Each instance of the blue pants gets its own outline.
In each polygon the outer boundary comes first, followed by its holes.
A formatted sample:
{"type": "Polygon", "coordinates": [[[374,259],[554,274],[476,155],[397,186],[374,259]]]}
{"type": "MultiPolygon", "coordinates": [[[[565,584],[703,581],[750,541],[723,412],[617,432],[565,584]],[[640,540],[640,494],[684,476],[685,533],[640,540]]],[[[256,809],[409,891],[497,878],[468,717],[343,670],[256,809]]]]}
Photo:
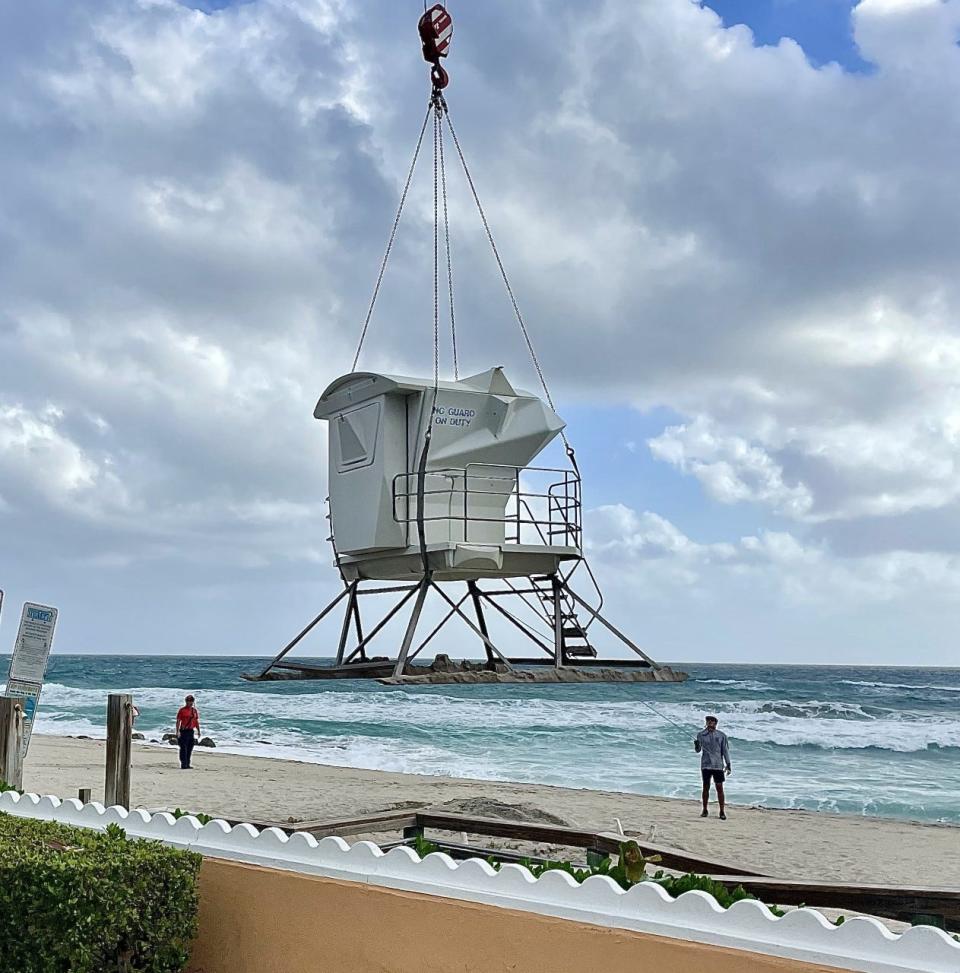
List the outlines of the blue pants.
{"type": "Polygon", "coordinates": [[[179,744],[179,752],[181,769],[189,769],[191,764],[191,755],[195,745],[194,729],[181,729],[178,740],[179,744]]]}

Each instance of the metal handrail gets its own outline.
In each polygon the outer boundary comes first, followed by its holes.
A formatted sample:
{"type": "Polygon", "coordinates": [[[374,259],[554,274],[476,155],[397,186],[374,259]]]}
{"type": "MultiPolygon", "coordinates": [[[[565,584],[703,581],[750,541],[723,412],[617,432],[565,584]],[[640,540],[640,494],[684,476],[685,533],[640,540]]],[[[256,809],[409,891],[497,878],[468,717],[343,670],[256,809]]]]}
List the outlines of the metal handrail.
{"type": "Polygon", "coordinates": [[[419,473],[408,471],[396,474],[392,481],[393,516],[396,523],[456,521],[462,524],[464,542],[469,541],[470,524],[488,523],[504,525],[504,543],[519,544],[523,527],[533,527],[544,545],[549,547],[557,536],[567,539],[565,545],[580,549],[582,531],[579,475],[568,469],[541,467],[522,467],[483,463],[471,463],[462,468],[450,467],[427,471],[423,477],[431,486],[423,485],[421,496],[459,498],[462,504],[462,511],[435,513],[420,517],[411,511],[410,500],[417,496],[419,473]],[[495,497],[504,501],[504,513],[500,516],[484,516],[470,510],[470,499],[495,497]],[[522,489],[521,475],[532,473],[560,474],[560,478],[548,486],[545,492],[522,489]],[[490,481],[509,483],[510,489],[497,489],[490,481]],[[438,476],[449,481],[443,486],[434,484],[438,476]],[[513,500],[515,508],[508,513],[505,507],[513,500]],[[531,502],[544,509],[534,511],[531,502]],[[508,535],[507,528],[508,522],[513,529],[508,535]]]}

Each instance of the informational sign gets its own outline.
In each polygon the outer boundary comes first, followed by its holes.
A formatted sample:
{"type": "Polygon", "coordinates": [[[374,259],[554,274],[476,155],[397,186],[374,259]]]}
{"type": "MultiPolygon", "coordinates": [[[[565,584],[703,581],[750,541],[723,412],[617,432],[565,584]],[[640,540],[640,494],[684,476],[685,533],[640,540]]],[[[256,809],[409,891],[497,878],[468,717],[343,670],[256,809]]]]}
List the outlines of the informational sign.
{"type": "Polygon", "coordinates": [[[44,679],[47,664],[52,646],[57,617],[57,609],[42,605],[26,602],[23,607],[19,628],[11,660],[5,692],[6,696],[24,699],[24,732],[23,755],[26,756],[32,732],[32,727],[44,679]]]}

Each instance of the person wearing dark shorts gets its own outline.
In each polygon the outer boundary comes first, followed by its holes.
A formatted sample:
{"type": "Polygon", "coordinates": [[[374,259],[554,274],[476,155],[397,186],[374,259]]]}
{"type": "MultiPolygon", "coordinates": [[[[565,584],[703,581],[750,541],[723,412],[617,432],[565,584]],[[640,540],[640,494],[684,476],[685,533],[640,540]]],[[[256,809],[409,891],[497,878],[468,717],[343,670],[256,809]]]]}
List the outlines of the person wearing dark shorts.
{"type": "Polygon", "coordinates": [[[194,698],[191,694],[185,697],[185,705],[178,710],[176,721],[176,731],[179,747],[179,753],[181,769],[191,769],[191,755],[200,731],[199,713],[194,704],[194,698]]]}
{"type": "Polygon", "coordinates": [[[694,751],[701,754],[702,796],[702,817],[708,817],[708,805],[711,780],[715,784],[719,808],[719,818],[726,821],[724,784],[725,778],[732,770],[730,759],[728,740],[725,734],[717,729],[718,721],[715,716],[707,716],[705,720],[706,728],[699,733],[694,741],[694,751]]]}

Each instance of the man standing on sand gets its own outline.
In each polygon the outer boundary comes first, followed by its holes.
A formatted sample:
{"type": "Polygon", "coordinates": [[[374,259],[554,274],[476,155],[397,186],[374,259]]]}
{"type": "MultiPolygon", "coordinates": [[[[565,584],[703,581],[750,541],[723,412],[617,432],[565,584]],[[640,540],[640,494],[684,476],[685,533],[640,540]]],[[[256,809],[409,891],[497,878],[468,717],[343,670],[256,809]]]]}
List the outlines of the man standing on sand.
{"type": "Polygon", "coordinates": [[[716,716],[708,715],[705,719],[706,728],[699,733],[694,741],[694,751],[701,754],[702,792],[702,817],[708,817],[708,804],[711,778],[715,782],[719,807],[719,818],[726,821],[724,785],[725,775],[732,772],[727,738],[725,734],[717,729],[718,721],[716,716]]]}
{"type": "Polygon", "coordinates": [[[179,747],[180,765],[182,769],[191,769],[191,755],[200,732],[199,714],[194,704],[194,695],[187,695],[185,699],[185,705],[178,710],[176,721],[176,731],[179,747]]]}

